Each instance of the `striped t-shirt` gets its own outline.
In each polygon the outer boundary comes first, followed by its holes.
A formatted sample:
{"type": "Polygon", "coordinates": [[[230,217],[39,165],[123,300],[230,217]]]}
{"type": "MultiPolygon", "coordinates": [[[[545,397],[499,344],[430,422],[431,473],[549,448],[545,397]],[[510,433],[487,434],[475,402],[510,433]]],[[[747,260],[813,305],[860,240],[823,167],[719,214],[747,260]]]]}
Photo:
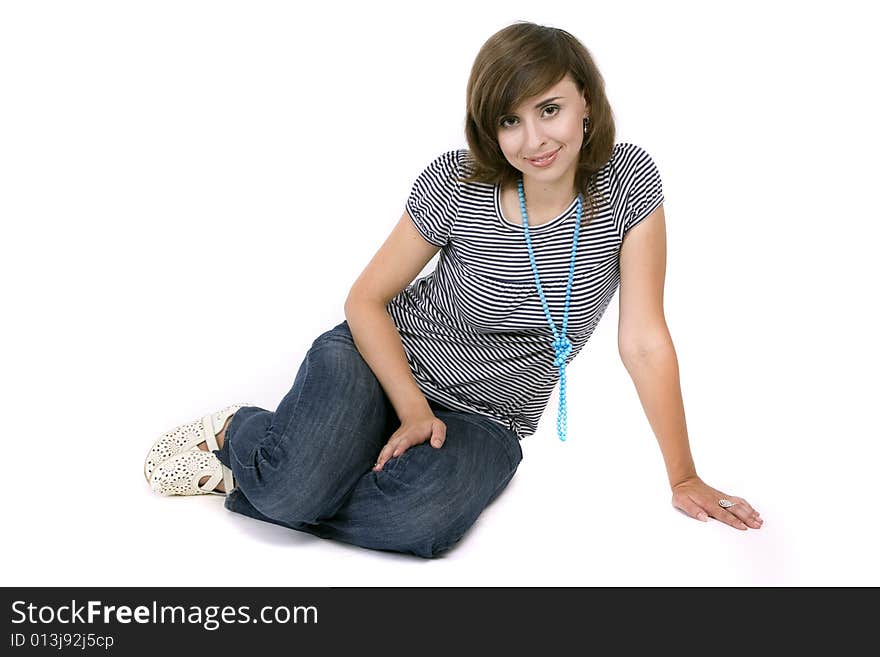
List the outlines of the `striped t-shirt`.
{"type": "MultiPolygon", "coordinates": [[[[498,184],[456,182],[455,178],[469,172],[472,157],[468,149],[448,150],[433,160],[416,178],[405,206],[419,232],[428,242],[441,247],[435,270],[415,280],[390,301],[386,307],[398,331],[413,375],[425,397],[450,408],[484,415],[513,431],[521,439],[534,433],[560,375],[554,364],[553,333],[547,321],[530,262],[521,216],[503,217],[498,184]]],[[[580,229],[570,300],[567,335],[573,347],[566,361],[567,367],[587,342],[619,285],[619,255],[624,234],[664,202],[659,172],[649,153],[633,143],[616,143],[611,158],[597,175],[597,186],[607,199],[596,198],[595,216],[580,229]]],[[[561,334],[577,207],[575,198],[567,209],[551,221],[528,228],[538,273],[551,316],[561,334]]],[[[582,217],[588,217],[588,205],[583,199],[582,217]]]]}

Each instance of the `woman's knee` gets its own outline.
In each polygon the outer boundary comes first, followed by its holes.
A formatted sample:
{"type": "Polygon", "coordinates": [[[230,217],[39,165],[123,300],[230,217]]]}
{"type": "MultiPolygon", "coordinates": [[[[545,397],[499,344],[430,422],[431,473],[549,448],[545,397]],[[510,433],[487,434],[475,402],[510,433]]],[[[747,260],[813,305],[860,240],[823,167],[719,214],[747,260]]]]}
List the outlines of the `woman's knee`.
{"type": "Polygon", "coordinates": [[[329,347],[338,349],[344,352],[357,351],[356,345],[347,323],[347,320],[343,322],[319,335],[311,344],[310,351],[321,349],[329,347]]]}
{"type": "Polygon", "coordinates": [[[385,400],[385,393],[374,373],[359,351],[349,331],[338,326],[322,334],[314,340],[306,356],[311,377],[321,377],[335,389],[334,398],[353,394],[362,397],[368,397],[372,404],[385,400]]]}

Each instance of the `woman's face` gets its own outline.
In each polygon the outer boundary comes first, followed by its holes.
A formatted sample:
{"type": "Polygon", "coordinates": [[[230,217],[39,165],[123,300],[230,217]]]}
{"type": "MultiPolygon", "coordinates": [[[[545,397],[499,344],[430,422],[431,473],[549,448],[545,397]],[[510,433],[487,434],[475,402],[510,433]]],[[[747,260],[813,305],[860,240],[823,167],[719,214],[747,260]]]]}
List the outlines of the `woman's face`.
{"type": "Polygon", "coordinates": [[[586,100],[571,77],[568,75],[558,83],[544,92],[523,102],[521,106],[499,119],[498,136],[499,145],[509,163],[528,177],[547,183],[566,178],[575,170],[584,138],[583,120],[590,115],[586,100]],[[551,163],[546,166],[539,166],[530,160],[558,150],[551,163]]]}

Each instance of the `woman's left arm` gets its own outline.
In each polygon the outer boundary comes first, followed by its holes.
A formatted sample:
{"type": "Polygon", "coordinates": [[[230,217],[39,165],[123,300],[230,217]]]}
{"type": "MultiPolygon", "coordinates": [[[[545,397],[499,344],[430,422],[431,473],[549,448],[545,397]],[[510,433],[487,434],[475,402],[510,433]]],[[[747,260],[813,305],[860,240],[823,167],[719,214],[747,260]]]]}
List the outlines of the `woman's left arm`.
{"type": "Polygon", "coordinates": [[[627,232],[621,249],[618,342],[620,356],[634,383],[648,420],[657,438],[665,463],[669,482],[673,493],[672,504],[693,518],[706,521],[709,515],[738,529],[761,528],[760,515],[744,499],[724,494],[703,482],[697,474],[690,450],[683,406],[676,353],[666,324],[663,307],[663,294],[666,264],[666,237],[663,204],[627,232]],[[735,503],[733,507],[724,508],[719,505],[721,498],[735,503]]]}

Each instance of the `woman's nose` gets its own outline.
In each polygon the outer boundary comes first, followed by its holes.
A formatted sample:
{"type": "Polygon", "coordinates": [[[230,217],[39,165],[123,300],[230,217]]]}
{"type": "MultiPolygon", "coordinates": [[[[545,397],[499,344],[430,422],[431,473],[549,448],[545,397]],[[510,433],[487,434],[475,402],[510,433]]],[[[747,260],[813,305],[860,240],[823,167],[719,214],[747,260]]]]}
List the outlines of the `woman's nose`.
{"type": "Polygon", "coordinates": [[[541,126],[536,123],[525,122],[525,127],[526,143],[528,148],[533,152],[537,150],[542,144],[547,143],[541,126]]]}

